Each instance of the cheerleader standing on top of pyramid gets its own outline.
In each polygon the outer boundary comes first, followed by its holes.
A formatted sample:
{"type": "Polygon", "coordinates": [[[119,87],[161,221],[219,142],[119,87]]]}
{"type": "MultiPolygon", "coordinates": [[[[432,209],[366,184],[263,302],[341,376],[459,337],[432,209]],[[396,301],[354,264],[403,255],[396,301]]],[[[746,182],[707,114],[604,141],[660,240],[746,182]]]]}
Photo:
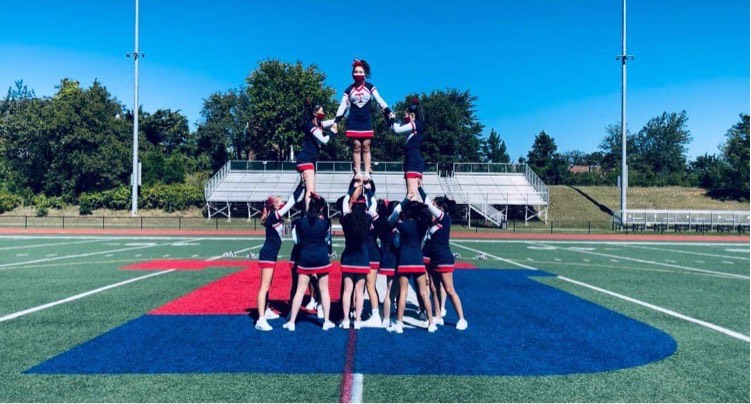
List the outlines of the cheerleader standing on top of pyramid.
{"type": "Polygon", "coordinates": [[[425,168],[425,164],[420,151],[424,129],[424,115],[418,98],[415,97],[412,102],[406,109],[401,124],[394,122],[391,126],[393,131],[398,134],[404,134],[406,138],[404,169],[404,176],[408,194],[417,194],[418,188],[422,183],[423,173],[425,168]]]}
{"type": "Polygon", "coordinates": [[[260,288],[257,295],[258,309],[258,319],[256,323],[255,328],[262,331],[269,331],[273,328],[268,324],[267,319],[274,319],[279,317],[277,314],[267,308],[267,298],[274,272],[279,251],[282,244],[281,236],[284,229],[284,215],[294,206],[296,202],[302,199],[304,191],[303,183],[299,183],[296,188],[289,197],[286,203],[282,206],[282,199],[278,196],[271,196],[267,199],[261,221],[265,228],[266,237],[259,254],[259,266],[262,272],[261,276],[262,280],[260,288]]]}
{"type": "Polygon", "coordinates": [[[325,114],[322,106],[318,104],[312,104],[306,99],[304,106],[304,120],[303,127],[304,137],[302,149],[297,158],[297,169],[300,173],[306,189],[305,198],[306,208],[309,202],[311,193],[315,193],[315,167],[320,151],[321,145],[328,143],[330,136],[323,131],[328,128],[332,134],[337,132],[337,126],[334,119],[324,121],[325,114]]]}
{"type": "Polygon", "coordinates": [[[336,115],[335,122],[340,122],[348,109],[346,136],[353,142],[353,168],[356,175],[361,169],[361,161],[364,160],[366,179],[371,171],[371,142],[374,135],[370,107],[371,101],[375,99],[385,116],[390,119],[394,119],[394,115],[389,108],[387,103],[382,99],[374,85],[365,80],[370,77],[371,71],[367,61],[355,59],[352,65],[352,76],[355,82],[346,88],[336,115]]]}

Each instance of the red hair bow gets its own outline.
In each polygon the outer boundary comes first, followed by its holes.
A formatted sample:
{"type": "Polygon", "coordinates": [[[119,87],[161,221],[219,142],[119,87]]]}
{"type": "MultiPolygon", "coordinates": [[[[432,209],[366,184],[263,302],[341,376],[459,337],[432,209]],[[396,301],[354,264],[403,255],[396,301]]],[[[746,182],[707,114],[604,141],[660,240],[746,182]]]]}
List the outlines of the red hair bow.
{"type": "Polygon", "coordinates": [[[414,99],[413,97],[412,103],[416,105],[420,104],[419,103],[419,100],[416,96],[414,99]]]}
{"type": "Polygon", "coordinates": [[[353,62],[352,67],[358,67],[358,66],[362,67],[364,66],[362,62],[358,59],[354,59],[353,62]]]}

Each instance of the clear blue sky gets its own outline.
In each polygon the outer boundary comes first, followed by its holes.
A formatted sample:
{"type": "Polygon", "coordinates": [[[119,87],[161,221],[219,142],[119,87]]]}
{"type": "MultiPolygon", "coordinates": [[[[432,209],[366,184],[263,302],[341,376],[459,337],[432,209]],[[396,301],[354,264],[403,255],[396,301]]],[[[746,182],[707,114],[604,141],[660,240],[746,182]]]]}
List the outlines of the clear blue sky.
{"type": "MultiPolygon", "coordinates": [[[[141,103],[147,112],[166,107],[181,110],[195,127],[203,100],[211,93],[238,87],[261,59],[274,58],[317,65],[328,75],[327,82],[340,93],[350,82],[350,64],[353,57],[367,59],[373,68],[372,80],[391,104],[408,93],[447,88],[468,89],[478,97],[477,114],[488,132],[494,127],[507,143],[512,159],[526,154],[540,129],[554,136],[561,152],[575,149],[595,152],[607,125],[620,121],[620,67],[615,57],[621,50],[621,0],[388,1],[370,2],[335,1],[141,0],[141,50],[148,55],[141,64],[141,103]]],[[[749,0],[630,0],[628,4],[628,51],[637,57],[629,66],[629,127],[636,132],[653,116],[687,109],[693,140],[689,148],[690,157],[714,152],[741,112],[749,114],[749,0]]],[[[121,102],[132,108],[132,62],[123,55],[133,49],[134,0],[1,0],[0,11],[0,92],[21,78],[40,95],[51,95],[62,77],[74,78],[87,86],[97,77],[121,102]]]]}

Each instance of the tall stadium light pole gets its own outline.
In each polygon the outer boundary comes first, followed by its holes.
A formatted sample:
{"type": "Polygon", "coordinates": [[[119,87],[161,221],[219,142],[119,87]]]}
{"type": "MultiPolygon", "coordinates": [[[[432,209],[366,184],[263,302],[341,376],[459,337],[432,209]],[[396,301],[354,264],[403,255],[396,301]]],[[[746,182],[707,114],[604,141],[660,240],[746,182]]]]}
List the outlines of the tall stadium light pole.
{"type": "Polygon", "coordinates": [[[134,107],[133,112],[134,118],[133,141],[133,168],[131,180],[132,186],[132,207],[131,212],[134,217],[137,213],[138,200],[139,172],[138,148],[139,100],[138,102],[139,91],[139,58],[144,57],[144,53],[139,53],[139,0],[135,0],[135,41],[134,52],[125,54],[128,57],[133,57],[134,61],[134,107]]]}
{"type": "Polygon", "coordinates": [[[627,70],[626,65],[628,60],[633,60],[633,56],[627,54],[626,47],[626,0],[622,0],[622,53],[615,58],[621,61],[621,66],[622,78],[621,82],[622,88],[621,123],[622,146],[621,177],[621,224],[625,225],[627,220],[626,209],[627,211],[627,200],[626,196],[628,184],[627,149],[626,122],[626,92],[627,70]]]}

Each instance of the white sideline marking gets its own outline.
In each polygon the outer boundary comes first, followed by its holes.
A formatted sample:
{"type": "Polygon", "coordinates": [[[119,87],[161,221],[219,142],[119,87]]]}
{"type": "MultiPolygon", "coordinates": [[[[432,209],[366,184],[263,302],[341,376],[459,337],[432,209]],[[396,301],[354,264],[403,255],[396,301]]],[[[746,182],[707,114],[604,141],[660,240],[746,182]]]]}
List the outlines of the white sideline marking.
{"type": "Polygon", "coordinates": [[[723,264],[730,264],[730,265],[734,264],[734,262],[728,261],[722,261],[723,264]]]}
{"type": "Polygon", "coordinates": [[[29,254],[17,254],[16,257],[22,257],[29,256],[29,254]]]}
{"type": "Polygon", "coordinates": [[[701,264],[705,263],[705,261],[699,260],[694,261],[697,263],[701,263],[701,264]]]}
{"type": "Polygon", "coordinates": [[[0,322],[8,321],[22,316],[72,301],[100,292],[127,284],[135,282],[152,277],[168,273],[175,271],[175,269],[171,269],[169,270],[161,271],[140,277],[127,280],[96,289],[56,301],[7,315],[0,318],[0,322]]]}
{"type": "Polygon", "coordinates": [[[13,250],[29,248],[46,247],[52,246],[67,245],[78,244],[89,243],[103,240],[101,238],[93,239],[93,240],[89,239],[82,241],[74,242],[52,243],[45,244],[27,245],[18,246],[4,247],[0,248],[0,250],[13,250]]]}
{"type": "MultiPolygon", "coordinates": [[[[639,246],[624,244],[627,246],[633,248],[652,250],[659,251],[665,251],[685,254],[712,257],[732,259],[737,259],[749,261],[749,257],[730,256],[724,255],[696,252],[670,249],[658,248],[652,248],[644,246],[639,246]]],[[[738,249],[726,249],[726,251],[733,252],[742,252],[749,253],[748,249],[744,250],[738,249]]]]}
{"type": "Polygon", "coordinates": [[[677,312],[670,310],[645,302],[601,288],[561,276],[557,276],[557,278],[562,280],[582,286],[631,302],[654,310],[675,317],[715,330],[730,336],[747,342],[751,342],[751,337],[736,332],[716,325],[711,323],[687,316],[677,312]]]}
{"type": "Polygon", "coordinates": [[[457,247],[461,248],[478,253],[484,254],[488,257],[492,258],[518,266],[524,268],[534,270],[539,270],[536,268],[532,267],[507,259],[496,256],[485,252],[480,250],[475,249],[461,245],[456,242],[451,242],[451,244],[457,247]]]}
{"type": "MultiPolygon", "coordinates": [[[[63,299],[14,313],[1,317],[0,318],[0,322],[8,321],[24,315],[39,311],[75,300],[110,289],[156,276],[176,271],[176,269],[169,269],[167,270],[157,272],[140,277],[131,279],[106,286],[86,292],[63,299]]],[[[216,256],[205,260],[208,261],[212,261],[221,258],[221,256],[216,256]]],[[[248,249],[258,248],[262,246],[255,246],[248,249]]]]}
{"type": "Polygon", "coordinates": [[[140,245],[132,247],[114,250],[102,251],[89,253],[55,257],[22,262],[4,264],[0,265],[0,270],[8,269],[13,267],[22,266],[28,264],[51,261],[92,256],[133,250],[140,249],[169,245],[167,244],[147,243],[149,244],[140,245]]]}
{"type": "Polygon", "coordinates": [[[612,241],[590,240],[549,240],[541,239],[537,240],[521,239],[499,239],[495,240],[487,239],[454,239],[455,241],[465,243],[496,244],[519,244],[542,243],[550,245],[582,244],[587,245],[604,245],[621,247],[626,244],[631,245],[652,245],[661,246],[665,245],[676,246],[699,246],[722,247],[731,247],[748,246],[748,242],[694,242],[689,240],[676,242],[672,241],[661,242],[661,241],[626,240],[612,241]]]}
{"type": "MultiPolygon", "coordinates": [[[[724,250],[728,252],[736,252],[745,253],[747,254],[751,252],[751,250],[747,249],[729,248],[728,248],[724,250]]],[[[748,260],[748,258],[742,258],[738,257],[741,259],[745,259],[748,260]]]]}
{"type": "MultiPolygon", "coordinates": [[[[693,318],[671,310],[667,309],[623,295],[604,289],[568,278],[560,276],[556,276],[556,278],[595,290],[633,303],[638,304],[656,311],[678,318],[718,331],[730,336],[747,342],[751,342],[751,337],[736,332],[705,321],[693,318]]],[[[503,259],[481,251],[468,248],[452,242],[451,244],[461,248],[469,249],[476,252],[483,253],[487,256],[511,263],[523,268],[534,270],[538,269],[519,263],[507,259],[503,259]]]]}
{"type": "Polygon", "coordinates": [[[614,255],[589,251],[575,250],[568,248],[567,251],[571,251],[583,254],[591,254],[610,258],[614,258],[648,264],[671,267],[691,271],[715,274],[736,278],[748,280],[749,276],[740,275],[722,272],[706,270],[678,265],[658,262],[614,255]]]}
{"type": "Polygon", "coordinates": [[[58,254],[46,254],[45,257],[54,257],[58,256],[58,254]]]}
{"type": "Polygon", "coordinates": [[[351,395],[349,403],[362,403],[363,385],[363,375],[359,373],[353,373],[353,379],[352,386],[351,395]]]}

